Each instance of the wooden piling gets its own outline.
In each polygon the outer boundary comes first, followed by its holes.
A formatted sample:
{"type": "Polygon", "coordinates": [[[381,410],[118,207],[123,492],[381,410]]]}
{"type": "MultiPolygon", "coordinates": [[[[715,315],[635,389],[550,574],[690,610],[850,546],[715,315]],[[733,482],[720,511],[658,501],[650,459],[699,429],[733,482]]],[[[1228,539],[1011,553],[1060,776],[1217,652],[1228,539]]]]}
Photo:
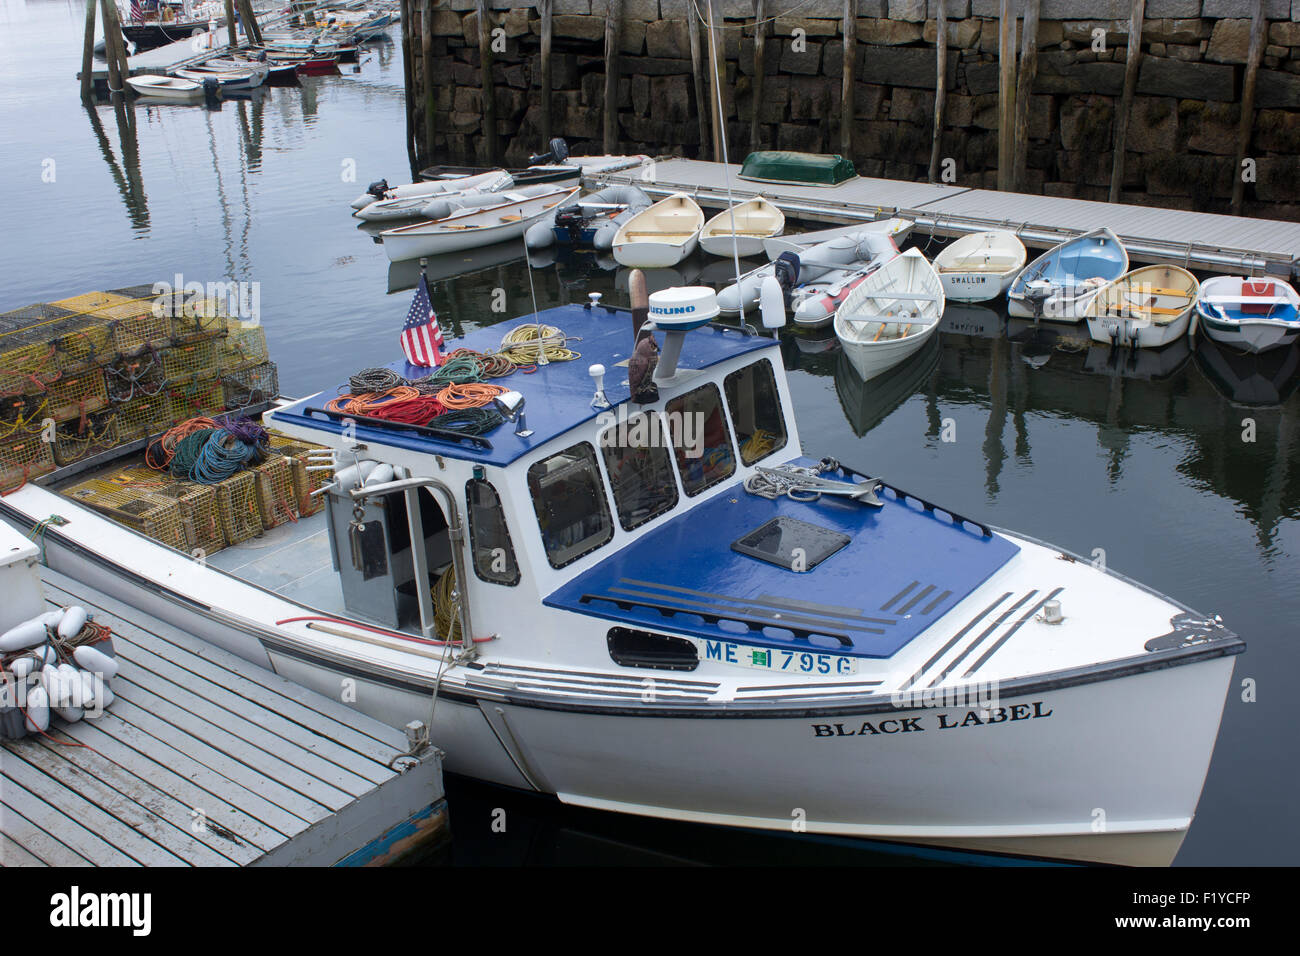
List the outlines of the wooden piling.
{"type": "Polygon", "coordinates": [[[750,142],[750,151],[756,151],[760,149],[759,117],[761,108],[765,75],[765,42],[766,28],[764,12],[765,8],[765,0],[754,0],[755,30],[754,40],[753,77],[751,89],[752,95],[750,142]]]}
{"type": "Polygon", "coordinates": [[[238,46],[238,41],[235,17],[234,0],[224,0],[224,8],[229,41],[229,46],[233,49],[238,46]]]}
{"type": "Polygon", "coordinates": [[[1014,171],[1013,188],[1023,192],[1027,189],[1026,178],[1028,143],[1028,120],[1032,91],[1036,74],[1037,52],[1037,35],[1041,0],[1026,0],[1020,61],[1015,103],[1014,146],[1014,171]]]}
{"type": "Polygon", "coordinates": [[[436,86],[434,81],[433,28],[433,8],[434,0],[421,0],[421,31],[420,29],[423,79],[421,92],[424,100],[424,119],[422,143],[422,149],[417,151],[422,165],[432,164],[435,151],[435,132],[436,86]]]}
{"type": "Polygon", "coordinates": [[[246,40],[251,43],[261,44],[263,40],[261,32],[251,0],[238,0],[240,8],[240,15],[244,28],[246,40]]]}
{"type": "Polygon", "coordinates": [[[104,27],[106,61],[107,65],[109,93],[124,91],[124,76],[122,70],[123,62],[116,54],[116,50],[111,33],[114,28],[114,18],[111,14],[116,12],[112,0],[100,0],[100,12],[104,27]]]}
{"type": "Polygon", "coordinates": [[[412,177],[416,177],[419,167],[415,145],[415,90],[413,61],[414,41],[411,31],[407,28],[412,21],[412,13],[414,6],[414,0],[399,0],[401,21],[404,25],[401,33],[404,85],[405,91],[406,146],[412,177]]]}
{"type": "Polygon", "coordinates": [[[723,145],[725,134],[725,119],[721,111],[721,88],[723,83],[722,60],[719,51],[719,36],[715,27],[714,0],[706,0],[707,20],[707,33],[709,45],[710,99],[712,119],[714,161],[722,162],[724,154],[723,145]]]}
{"type": "Polygon", "coordinates": [[[492,56],[490,44],[490,28],[486,0],[476,0],[482,93],[482,120],[487,151],[487,161],[489,165],[497,164],[499,157],[492,56]]]}
{"type": "MultiPolygon", "coordinates": [[[[705,86],[703,81],[702,58],[699,35],[700,26],[692,12],[692,7],[686,10],[689,44],[692,63],[692,78],[695,89],[695,96],[700,139],[700,155],[704,157],[709,139],[709,120],[705,117],[709,115],[706,99],[705,86]]],[[[714,155],[713,160],[720,159],[714,155]]]]}
{"type": "Polygon", "coordinates": [[[1263,0],[1255,0],[1251,28],[1250,42],[1243,84],[1235,163],[1233,173],[1233,187],[1231,201],[1231,212],[1235,215],[1241,215],[1244,201],[1243,165],[1247,157],[1254,120],[1254,107],[1258,69],[1264,45],[1267,26],[1263,0]]]}
{"type": "Polygon", "coordinates": [[[1145,0],[1132,0],[1128,34],[1128,42],[1124,83],[1120,100],[1116,107],[1113,129],[1113,156],[1108,201],[1117,203],[1120,199],[1124,175],[1125,155],[1127,131],[1139,74],[1141,57],[1141,38],[1145,9],[1145,0]]]}
{"type": "Polygon", "coordinates": [[[840,153],[846,156],[851,156],[854,106],[854,67],[856,47],[856,0],[844,0],[842,22],[843,42],[842,89],[841,104],[840,153]]]}
{"type": "Polygon", "coordinates": [[[998,190],[1011,191],[1014,187],[1014,133],[1016,53],[1015,44],[1016,22],[1013,0],[1000,0],[998,61],[999,65],[999,120],[997,186],[998,190]]]}
{"type": "Polygon", "coordinates": [[[542,141],[548,145],[553,135],[552,98],[553,92],[552,69],[551,61],[553,0],[538,0],[538,5],[540,20],[540,55],[541,115],[542,141]]]}
{"type": "Polygon", "coordinates": [[[618,85],[619,37],[622,15],[622,0],[608,0],[606,12],[605,29],[605,69],[603,135],[603,151],[607,154],[613,154],[618,140],[617,118],[618,108],[618,85]]]}
{"type": "Polygon", "coordinates": [[[938,0],[937,5],[936,66],[936,86],[932,140],[932,147],[928,172],[928,180],[932,183],[938,182],[946,89],[947,34],[946,23],[946,0],[938,0]]]}
{"type": "Polygon", "coordinates": [[[84,39],[81,74],[81,97],[84,102],[90,102],[93,98],[93,82],[92,78],[93,62],[94,35],[96,20],[96,0],[87,0],[86,6],[84,39]]]}

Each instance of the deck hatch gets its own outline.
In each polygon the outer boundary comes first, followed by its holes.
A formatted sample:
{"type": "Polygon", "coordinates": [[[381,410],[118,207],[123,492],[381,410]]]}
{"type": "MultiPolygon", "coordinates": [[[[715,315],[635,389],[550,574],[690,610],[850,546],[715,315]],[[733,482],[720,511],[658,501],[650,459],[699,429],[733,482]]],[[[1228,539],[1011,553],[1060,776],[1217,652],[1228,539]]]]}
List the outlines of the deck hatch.
{"type": "Polygon", "coordinates": [[[731,547],[734,551],[797,573],[810,571],[823,561],[849,544],[851,538],[845,534],[787,516],[783,515],[771,519],[753,531],[732,542],[731,547]]]}

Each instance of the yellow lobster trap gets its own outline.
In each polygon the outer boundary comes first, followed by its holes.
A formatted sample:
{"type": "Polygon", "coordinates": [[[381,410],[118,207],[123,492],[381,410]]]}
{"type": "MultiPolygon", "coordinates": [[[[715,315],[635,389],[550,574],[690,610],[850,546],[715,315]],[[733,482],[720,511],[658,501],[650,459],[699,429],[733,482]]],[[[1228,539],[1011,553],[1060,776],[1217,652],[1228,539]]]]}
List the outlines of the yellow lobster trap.
{"type": "Polygon", "coordinates": [[[112,449],[119,443],[115,410],[108,409],[55,425],[53,455],[57,465],[63,467],[112,449]]]}
{"type": "Polygon", "coordinates": [[[41,419],[24,419],[20,418],[6,424],[0,422],[0,493],[7,493],[17,489],[30,480],[52,472],[57,467],[53,454],[53,444],[46,432],[41,419]]]}

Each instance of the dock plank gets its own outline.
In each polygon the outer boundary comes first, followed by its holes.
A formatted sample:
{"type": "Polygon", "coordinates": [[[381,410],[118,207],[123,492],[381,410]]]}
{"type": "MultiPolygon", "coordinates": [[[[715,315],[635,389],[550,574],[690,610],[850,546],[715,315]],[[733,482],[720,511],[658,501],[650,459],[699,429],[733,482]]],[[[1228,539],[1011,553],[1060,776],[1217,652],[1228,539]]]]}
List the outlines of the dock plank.
{"type": "Polygon", "coordinates": [[[407,743],[403,732],[323,695],[314,697],[311,707],[300,702],[302,688],[288,679],[189,635],[169,624],[123,604],[115,598],[97,593],[88,597],[78,583],[53,570],[44,569],[48,592],[62,603],[82,603],[89,610],[111,616],[136,643],[170,659],[252,701],[276,711],[387,766],[394,756],[406,751],[407,743]]]}
{"type": "Polygon", "coordinates": [[[11,768],[6,760],[3,801],[9,809],[21,812],[26,819],[52,835],[57,827],[57,839],[93,865],[100,866],[140,866],[139,862],[112,844],[61,809],[9,776],[11,768]]]}
{"type": "Polygon", "coordinates": [[[7,834],[0,832],[0,867],[12,868],[17,867],[46,866],[43,861],[12,840],[7,834]]]}
{"type": "Polygon", "coordinates": [[[48,759],[36,761],[29,759],[42,753],[40,748],[30,747],[19,753],[10,749],[3,772],[7,781],[20,785],[32,794],[57,808],[123,854],[141,865],[162,866],[185,866],[193,863],[173,851],[174,835],[160,831],[156,820],[146,820],[150,815],[137,809],[138,823],[126,823],[113,810],[129,809],[115,792],[109,791],[111,808],[94,799],[106,792],[87,785],[89,781],[82,779],[66,783],[48,773],[40,764],[59,763],[48,759]],[[69,783],[78,783],[75,789],[69,783]]]}
{"type": "Polygon", "coordinates": [[[0,796],[0,833],[48,866],[89,866],[90,861],[30,821],[19,811],[11,807],[0,796]]]}

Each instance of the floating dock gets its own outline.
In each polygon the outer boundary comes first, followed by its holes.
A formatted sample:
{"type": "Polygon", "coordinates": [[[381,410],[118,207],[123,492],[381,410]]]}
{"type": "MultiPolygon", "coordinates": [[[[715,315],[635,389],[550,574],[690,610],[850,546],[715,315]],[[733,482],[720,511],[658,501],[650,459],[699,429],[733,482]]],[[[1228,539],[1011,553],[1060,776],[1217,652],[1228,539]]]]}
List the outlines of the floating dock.
{"type": "Polygon", "coordinates": [[[116,698],[99,719],[68,724],[57,720],[48,735],[0,742],[0,866],[136,866],[374,865],[409,861],[433,850],[447,838],[447,816],[441,778],[441,753],[427,746],[414,752],[401,732],[210,645],[47,568],[40,569],[46,598],[52,606],[81,605],[111,629],[120,671],[111,683],[116,698]]]}
{"type": "MultiPolygon", "coordinates": [[[[949,238],[994,228],[1014,231],[1027,246],[1045,248],[1097,228],[1108,227],[1121,238],[1134,262],[1168,262],[1192,269],[1294,278],[1300,275],[1300,223],[990,190],[947,185],[858,177],[830,187],[758,182],[739,178],[740,165],[726,166],[731,194],[738,202],[762,194],[795,218],[843,225],[897,216],[914,220],[919,231],[949,238]]],[[[729,200],[723,163],[673,158],[630,170],[584,176],[583,185],[591,189],[617,184],[635,184],[655,199],[683,191],[707,208],[725,208],[729,200]]]]}

